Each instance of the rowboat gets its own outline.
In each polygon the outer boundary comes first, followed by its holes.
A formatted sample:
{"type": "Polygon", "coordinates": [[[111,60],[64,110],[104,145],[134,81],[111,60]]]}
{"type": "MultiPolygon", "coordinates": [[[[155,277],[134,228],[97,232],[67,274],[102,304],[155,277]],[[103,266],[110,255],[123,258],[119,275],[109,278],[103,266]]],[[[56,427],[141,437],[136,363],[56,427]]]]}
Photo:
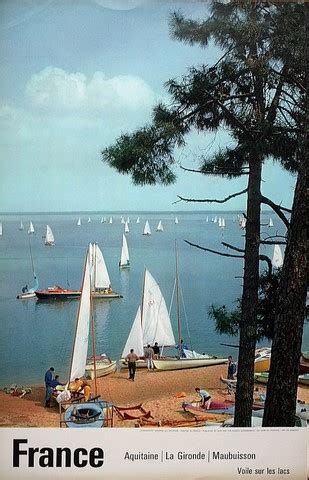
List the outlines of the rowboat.
{"type": "Polygon", "coordinates": [[[87,358],[87,363],[85,369],[85,375],[93,380],[95,377],[95,373],[97,377],[105,376],[116,371],[117,366],[117,362],[112,360],[105,355],[97,355],[94,362],[94,358],[92,357],[87,358]],[[96,373],[94,367],[95,362],[96,373]]]}

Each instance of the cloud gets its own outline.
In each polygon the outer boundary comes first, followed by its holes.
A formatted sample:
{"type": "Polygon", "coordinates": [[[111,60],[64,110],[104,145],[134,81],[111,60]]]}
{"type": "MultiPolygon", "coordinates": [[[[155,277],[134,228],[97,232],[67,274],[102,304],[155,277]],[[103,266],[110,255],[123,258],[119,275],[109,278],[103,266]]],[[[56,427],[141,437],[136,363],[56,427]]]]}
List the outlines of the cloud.
{"type": "Polygon", "coordinates": [[[115,10],[130,10],[148,3],[147,0],[94,0],[95,3],[105,8],[107,8],[115,10]]]}
{"type": "Polygon", "coordinates": [[[26,85],[26,94],[31,103],[36,107],[65,110],[69,111],[83,109],[91,110],[95,112],[100,112],[111,109],[126,109],[130,111],[134,111],[144,107],[150,107],[155,102],[155,97],[154,93],[150,87],[142,78],[128,75],[120,75],[109,78],[102,72],[96,72],[91,78],[87,78],[85,74],[79,72],[71,73],[59,68],[49,66],[37,73],[32,75],[26,85]]]}

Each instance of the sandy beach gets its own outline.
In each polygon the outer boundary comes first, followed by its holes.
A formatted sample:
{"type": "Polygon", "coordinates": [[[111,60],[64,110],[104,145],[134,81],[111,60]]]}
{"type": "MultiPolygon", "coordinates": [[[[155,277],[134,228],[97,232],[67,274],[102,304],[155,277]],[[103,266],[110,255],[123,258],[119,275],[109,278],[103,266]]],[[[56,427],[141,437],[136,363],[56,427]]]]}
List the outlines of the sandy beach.
{"type": "MultiPolygon", "coordinates": [[[[119,407],[128,407],[140,404],[153,417],[153,421],[160,423],[167,421],[185,420],[194,418],[183,410],[181,406],[183,401],[190,401],[196,398],[195,387],[206,388],[211,394],[213,398],[233,400],[233,396],[228,393],[225,386],[220,381],[220,375],[226,376],[226,364],[217,366],[192,369],[187,370],[162,372],[143,369],[138,370],[134,382],[128,380],[127,370],[122,370],[111,375],[98,379],[98,394],[105,400],[119,407]]],[[[59,408],[57,402],[52,402],[52,408],[44,408],[44,386],[32,386],[32,392],[21,398],[12,396],[0,390],[1,427],[59,427],[59,408]]],[[[137,420],[121,420],[117,414],[114,414],[114,427],[136,427],[137,420]]],[[[298,391],[298,399],[309,403],[309,388],[301,384],[298,391]]],[[[265,386],[257,385],[261,393],[265,391],[265,386]]]]}

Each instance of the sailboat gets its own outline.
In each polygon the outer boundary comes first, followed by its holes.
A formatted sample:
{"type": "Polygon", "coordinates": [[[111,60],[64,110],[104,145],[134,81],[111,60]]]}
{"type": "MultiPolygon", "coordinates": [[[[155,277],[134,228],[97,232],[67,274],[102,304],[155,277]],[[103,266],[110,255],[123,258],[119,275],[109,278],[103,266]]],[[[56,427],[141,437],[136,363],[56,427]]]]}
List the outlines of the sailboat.
{"type": "Polygon", "coordinates": [[[120,294],[113,291],[111,287],[111,283],[110,279],[102,252],[99,247],[95,242],[94,244],[90,244],[90,253],[91,267],[92,283],[91,285],[92,297],[97,298],[121,298],[120,294]]]}
{"type": "Polygon", "coordinates": [[[113,222],[113,217],[110,217],[109,222],[111,225],[113,222]]]}
{"type": "Polygon", "coordinates": [[[279,245],[277,243],[274,247],[273,255],[272,260],[272,264],[275,268],[279,268],[282,267],[283,263],[283,256],[279,245]]]}
{"type": "MultiPolygon", "coordinates": [[[[126,365],[125,358],[132,347],[135,353],[141,358],[144,354],[144,346],[152,345],[156,342],[160,345],[175,345],[175,340],[167,307],[159,286],[156,281],[147,269],[145,268],[143,284],[141,305],[139,306],[122,354],[122,363],[126,365]]],[[[146,361],[142,359],[137,361],[137,367],[146,367],[146,361]]]]}
{"type": "Polygon", "coordinates": [[[28,287],[23,287],[22,292],[23,293],[18,294],[16,298],[19,299],[27,299],[36,297],[36,293],[35,292],[38,288],[39,286],[38,279],[35,272],[34,267],[33,258],[32,256],[31,245],[29,241],[30,256],[31,260],[32,269],[34,280],[34,284],[32,288],[28,289],[28,287]]]}
{"type": "MultiPolygon", "coordinates": [[[[199,354],[193,350],[185,349],[183,351],[184,357],[161,357],[153,360],[155,368],[159,370],[174,370],[194,368],[203,367],[227,363],[228,359],[226,358],[220,358],[206,354],[199,354]]],[[[179,353],[180,355],[181,337],[181,330],[180,307],[180,290],[178,268],[178,256],[176,251],[176,288],[177,310],[178,339],[178,345],[179,353]]],[[[159,345],[165,346],[166,344],[162,343],[159,345]]]]}
{"type": "MultiPolygon", "coordinates": [[[[64,415],[64,421],[67,427],[102,427],[106,425],[106,413],[107,403],[97,398],[97,385],[96,380],[97,376],[104,375],[109,366],[104,367],[100,363],[95,354],[95,336],[94,319],[92,314],[91,291],[91,253],[89,248],[87,252],[83,274],[81,293],[77,315],[75,333],[68,382],[84,376],[87,369],[87,358],[90,327],[92,335],[93,364],[89,365],[94,373],[94,393],[95,399],[73,404],[66,408],[64,415]]],[[[114,370],[116,368],[116,362],[112,362],[114,370]]]]}
{"type": "Polygon", "coordinates": [[[161,221],[162,220],[160,220],[157,227],[156,231],[158,232],[162,232],[163,230],[163,225],[161,221]]]}
{"type": "Polygon", "coordinates": [[[19,230],[22,231],[24,230],[24,227],[22,219],[21,220],[19,230]]]}
{"type": "Polygon", "coordinates": [[[32,221],[30,221],[28,232],[28,234],[32,234],[36,232],[35,231],[32,221]]]}
{"type": "Polygon", "coordinates": [[[55,244],[54,236],[51,228],[48,224],[46,227],[46,229],[45,242],[44,242],[46,246],[54,246],[55,244]]]}
{"type": "Polygon", "coordinates": [[[136,224],[139,224],[140,222],[140,218],[138,217],[136,221],[136,224]]]}
{"type": "Polygon", "coordinates": [[[77,222],[77,226],[80,226],[81,224],[81,218],[79,217],[77,222]]]}
{"type": "Polygon", "coordinates": [[[151,231],[150,226],[148,220],[147,220],[144,227],[143,235],[147,235],[147,236],[151,235],[151,231]]]}
{"type": "Polygon", "coordinates": [[[89,216],[88,218],[88,223],[92,222],[91,221],[91,218],[89,216]]]}
{"type": "Polygon", "coordinates": [[[268,228],[269,227],[273,227],[273,221],[271,217],[269,220],[268,228]]]}
{"type": "Polygon", "coordinates": [[[122,268],[126,268],[130,267],[129,254],[127,242],[125,235],[123,234],[122,248],[121,253],[121,257],[119,263],[119,267],[122,268]]]}
{"type": "Polygon", "coordinates": [[[179,222],[178,217],[175,217],[175,224],[178,224],[179,222]]]}
{"type": "Polygon", "coordinates": [[[4,235],[3,234],[3,229],[2,222],[0,222],[0,236],[4,235]]]}
{"type": "Polygon", "coordinates": [[[127,220],[125,223],[124,231],[125,233],[129,233],[129,226],[127,220]]]}

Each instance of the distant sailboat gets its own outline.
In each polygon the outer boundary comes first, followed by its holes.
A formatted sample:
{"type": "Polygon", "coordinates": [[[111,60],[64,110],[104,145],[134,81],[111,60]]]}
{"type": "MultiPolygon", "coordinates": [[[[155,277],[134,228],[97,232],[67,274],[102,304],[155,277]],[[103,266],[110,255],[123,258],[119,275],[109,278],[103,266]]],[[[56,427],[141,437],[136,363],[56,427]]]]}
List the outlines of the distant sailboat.
{"type": "Polygon", "coordinates": [[[129,226],[127,220],[125,223],[124,231],[125,233],[129,233],[129,226]]]}
{"type": "Polygon", "coordinates": [[[245,230],[247,221],[245,217],[242,217],[239,221],[240,228],[244,230],[245,230]]]}
{"type": "Polygon", "coordinates": [[[113,291],[111,287],[111,283],[110,279],[102,252],[97,244],[90,244],[89,249],[90,253],[91,265],[91,279],[92,277],[91,290],[92,296],[95,298],[119,298],[122,296],[120,294],[113,291]]]}
{"type": "Polygon", "coordinates": [[[101,217],[101,223],[104,223],[104,219],[105,218],[101,217]]]}
{"type": "Polygon", "coordinates": [[[121,216],[121,224],[125,224],[125,220],[123,216],[121,216]]]}
{"type": "Polygon", "coordinates": [[[273,221],[271,217],[269,220],[268,228],[269,227],[273,227],[273,221]]]}
{"type": "Polygon", "coordinates": [[[0,236],[4,235],[3,234],[3,231],[2,222],[0,222],[0,236]]]}
{"type": "Polygon", "coordinates": [[[81,224],[81,218],[79,217],[77,222],[77,226],[80,226],[81,224]]]}
{"type": "Polygon", "coordinates": [[[48,224],[46,227],[46,229],[45,242],[44,242],[46,246],[54,246],[55,244],[54,236],[51,228],[48,224]]]}
{"type": "Polygon", "coordinates": [[[175,217],[175,224],[178,224],[179,222],[178,217],[175,217]]]}
{"type": "Polygon", "coordinates": [[[110,217],[109,222],[111,225],[113,222],[113,217],[110,217]]]}
{"type": "Polygon", "coordinates": [[[89,216],[88,218],[88,223],[92,222],[91,221],[91,218],[89,216]]]}
{"type": "Polygon", "coordinates": [[[21,231],[25,230],[24,229],[23,221],[21,219],[19,230],[21,231]]]}
{"type": "Polygon", "coordinates": [[[283,256],[279,245],[277,243],[274,247],[274,250],[272,260],[272,264],[275,268],[279,268],[282,267],[283,263],[283,256]]]}
{"type": "Polygon", "coordinates": [[[32,221],[30,221],[29,229],[28,230],[28,234],[32,234],[36,232],[35,231],[32,221]]]}
{"type": "Polygon", "coordinates": [[[210,222],[209,221],[209,217],[207,215],[206,219],[206,223],[210,222]]]}
{"type": "Polygon", "coordinates": [[[123,234],[122,248],[121,253],[121,257],[119,262],[119,266],[122,268],[126,268],[130,267],[129,254],[127,242],[125,235],[123,234]]]}
{"type": "Polygon", "coordinates": [[[140,218],[138,217],[136,221],[136,224],[139,224],[140,222],[140,218]]]}
{"type": "Polygon", "coordinates": [[[27,299],[36,297],[36,293],[35,292],[38,288],[39,286],[37,277],[35,272],[33,259],[32,254],[30,241],[29,244],[30,254],[32,270],[34,279],[34,284],[32,288],[28,289],[27,284],[26,286],[22,288],[22,293],[18,294],[16,298],[19,299],[27,299]]]}
{"type": "Polygon", "coordinates": [[[129,223],[130,225],[130,218],[128,216],[126,221],[128,225],[129,223]]]}
{"type": "Polygon", "coordinates": [[[159,232],[163,232],[163,226],[161,220],[160,220],[157,227],[156,231],[159,232]]]}
{"type": "Polygon", "coordinates": [[[143,235],[149,235],[147,236],[151,235],[151,231],[150,226],[148,220],[147,220],[144,227],[143,235]]]}

